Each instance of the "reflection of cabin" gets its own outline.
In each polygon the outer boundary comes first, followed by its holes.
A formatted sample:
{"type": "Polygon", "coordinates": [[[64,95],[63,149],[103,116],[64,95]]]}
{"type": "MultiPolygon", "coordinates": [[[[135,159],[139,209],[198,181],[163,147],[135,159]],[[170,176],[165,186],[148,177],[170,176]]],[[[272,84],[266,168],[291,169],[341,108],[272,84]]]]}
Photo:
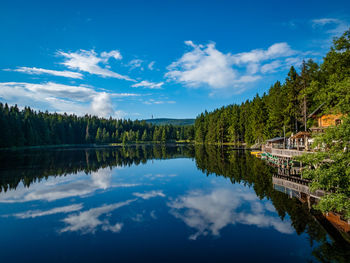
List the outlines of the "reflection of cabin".
{"type": "Polygon", "coordinates": [[[325,214],[326,219],[334,225],[338,230],[348,233],[350,232],[350,220],[348,221],[344,220],[340,215],[332,212],[329,212],[325,214]]]}
{"type": "Polygon", "coordinates": [[[324,129],[329,127],[338,125],[342,123],[341,117],[344,115],[340,114],[326,114],[320,115],[320,110],[324,104],[322,104],[313,112],[308,116],[308,118],[312,118],[317,120],[317,126],[314,126],[310,128],[311,131],[316,133],[323,132],[324,132],[324,129]]]}

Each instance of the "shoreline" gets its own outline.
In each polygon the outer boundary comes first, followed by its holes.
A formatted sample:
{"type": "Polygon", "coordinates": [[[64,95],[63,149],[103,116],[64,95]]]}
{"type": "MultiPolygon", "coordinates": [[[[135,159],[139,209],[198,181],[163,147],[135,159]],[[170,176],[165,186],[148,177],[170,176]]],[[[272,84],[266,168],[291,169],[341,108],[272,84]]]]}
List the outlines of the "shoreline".
{"type": "Polygon", "coordinates": [[[124,144],[122,143],[94,144],[96,143],[90,144],[69,144],[47,145],[25,146],[18,147],[14,147],[0,148],[0,151],[10,151],[33,150],[48,149],[71,148],[96,148],[119,147],[127,146],[150,145],[165,145],[169,146],[174,145],[186,145],[190,144],[195,145],[200,145],[223,146],[230,146],[237,147],[231,150],[259,150],[262,148],[252,147],[246,147],[243,145],[238,145],[231,143],[199,143],[192,141],[176,141],[160,142],[150,141],[148,142],[133,142],[124,144]]]}

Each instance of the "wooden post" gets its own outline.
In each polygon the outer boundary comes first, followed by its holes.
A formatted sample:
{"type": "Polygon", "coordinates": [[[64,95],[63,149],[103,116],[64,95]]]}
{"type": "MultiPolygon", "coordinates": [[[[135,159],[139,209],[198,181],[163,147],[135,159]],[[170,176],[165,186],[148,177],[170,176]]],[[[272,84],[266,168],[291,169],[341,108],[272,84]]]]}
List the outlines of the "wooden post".
{"type": "Polygon", "coordinates": [[[311,210],[311,204],[310,199],[310,195],[307,195],[307,201],[309,210],[311,210]]]}
{"type": "Polygon", "coordinates": [[[284,133],[283,137],[284,136],[283,150],[284,149],[286,149],[286,144],[285,131],[285,124],[283,128],[284,133]]]}
{"type": "Polygon", "coordinates": [[[296,138],[297,145],[297,149],[299,152],[299,140],[300,139],[296,138]]]}

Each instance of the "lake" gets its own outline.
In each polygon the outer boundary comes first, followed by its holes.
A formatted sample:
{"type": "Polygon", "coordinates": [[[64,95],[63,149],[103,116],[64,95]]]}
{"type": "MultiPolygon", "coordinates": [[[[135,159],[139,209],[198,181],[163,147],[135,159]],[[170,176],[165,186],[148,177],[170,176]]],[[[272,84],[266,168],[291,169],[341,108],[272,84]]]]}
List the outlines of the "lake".
{"type": "Polygon", "coordinates": [[[312,214],[306,204],[274,188],[271,177],[276,171],[247,152],[224,147],[211,147],[184,145],[142,145],[123,147],[29,150],[0,152],[0,252],[2,262],[330,262],[348,262],[350,249],[348,243],[342,241],[340,234],[312,214]]]}

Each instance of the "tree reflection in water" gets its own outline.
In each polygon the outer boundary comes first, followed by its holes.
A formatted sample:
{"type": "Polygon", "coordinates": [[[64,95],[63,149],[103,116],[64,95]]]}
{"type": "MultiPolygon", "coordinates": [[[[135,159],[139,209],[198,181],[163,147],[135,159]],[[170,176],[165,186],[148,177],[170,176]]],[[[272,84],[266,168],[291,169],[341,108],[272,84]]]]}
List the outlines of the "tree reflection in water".
{"type": "MultiPolygon", "coordinates": [[[[233,184],[239,183],[253,189],[259,199],[266,199],[271,201],[282,222],[268,222],[271,226],[282,231],[291,231],[283,223],[288,214],[292,225],[298,235],[307,234],[310,242],[310,246],[315,246],[313,253],[316,259],[322,262],[349,262],[350,256],[350,248],[349,243],[345,242],[341,235],[323,221],[322,225],[316,218],[321,218],[308,209],[308,205],[295,198],[290,198],[285,194],[274,189],[272,182],[272,174],[276,171],[247,152],[226,147],[221,147],[197,145],[168,146],[160,144],[156,145],[140,145],[124,147],[61,149],[31,150],[19,151],[0,151],[0,192],[14,191],[21,182],[27,188],[33,183],[50,177],[63,176],[80,172],[91,174],[103,168],[109,168],[124,166],[138,165],[154,159],[187,158],[194,158],[198,169],[207,175],[211,174],[228,178],[233,184]]],[[[195,227],[197,231],[191,238],[195,239],[200,235],[204,235],[209,231],[214,235],[219,233],[220,225],[207,225],[199,224],[195,227]]],[[[184,200],[180,198],[168,204],[171,208],[171,213],[177,217],[182,217],[175,208],[190,209],[184,200]]],[[[92,183],[91,188],[104,188],[108,182],[108,174],[100,180],[98,178],[92,183]]],[[[201,197],[196,192],[188,197],[210,199],[210,195],[201,197]]],[[[117,224],[108,226],[116,232],[123,226],[117,224]]],[[[214,193],[219,199],[226,192],[214,193]]],[[[237,221],[249,219],[242,217],[235,217],[237,221]]],[[[227,220],[233,220],[232,215],[228,215],[227,220]]],[[[77,207],[67,207],[73,211],[77,207]]],[[[35,215],[22,215],[30,217],[35,215]]],[[[71,223],[70,227],[75,226],[71,223]]]]}

